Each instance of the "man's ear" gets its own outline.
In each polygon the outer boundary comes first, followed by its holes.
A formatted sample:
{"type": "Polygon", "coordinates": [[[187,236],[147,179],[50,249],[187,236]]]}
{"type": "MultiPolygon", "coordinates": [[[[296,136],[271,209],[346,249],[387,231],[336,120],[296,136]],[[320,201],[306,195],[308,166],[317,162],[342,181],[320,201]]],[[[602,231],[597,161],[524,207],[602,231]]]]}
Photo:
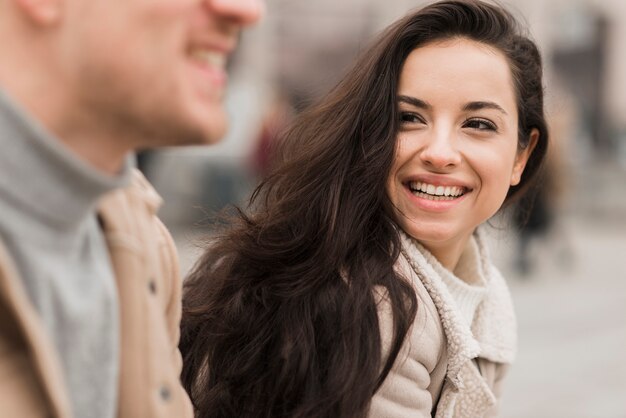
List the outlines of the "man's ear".
{"type": "Polygon", "coordinates": [[[534,149],[537,144],[540,134],[538,130],[535,128],[531,130],[529,142],[526,148],[517,152],[513,169],[511,176],[511,180],[510,185],[513,186],[518,185],[520,181],[525,167],[528,160],[534,149]]]}
{"type": "Polygon", "coordinates": [[[34,24],[36,25],[47,26],[57,24],[60,18],[63,0],[14,0],[17,9],[23,12],[24,16],[34,24]]]}

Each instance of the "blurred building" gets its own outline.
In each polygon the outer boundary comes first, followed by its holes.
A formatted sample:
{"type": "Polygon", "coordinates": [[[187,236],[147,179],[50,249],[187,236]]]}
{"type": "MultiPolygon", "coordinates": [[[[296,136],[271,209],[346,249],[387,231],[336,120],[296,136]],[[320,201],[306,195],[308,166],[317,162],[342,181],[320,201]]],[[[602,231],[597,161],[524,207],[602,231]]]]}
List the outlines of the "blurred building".
{"type": "MultiPolygon", "coordinates": [[[[334,85],[376,33],[412,8],[419,7],[427,2],[403,0],[318,0],[314,2],[302,0],[268,0],[268,13],[262,24],[244,34],[241,47],[232,64],[233,72],[227,101],[232,121],[230,134],[220,145],[207,148],[193,148],[160,153],[151,162],[148,175],[168,200],[162,215],[173,222],[185,222],[189,219],[197,219],[202,213],[193,206],[218,209],[227,203],[244,201],[257,179],[250,170],[250,157],[254,155],[263,122],[277,94],[285,95],[296,110],[304,108],[334,85]]],[[[602,164],[626,164],[626,23],[626,3],[621,0],[504,0],[504,4],[529,25],[531,34],[540,46],[546,66],[548,116],[554,120],[554,137],[563,143],[564,158],[574,164],[600,160],[602,164]]]]}

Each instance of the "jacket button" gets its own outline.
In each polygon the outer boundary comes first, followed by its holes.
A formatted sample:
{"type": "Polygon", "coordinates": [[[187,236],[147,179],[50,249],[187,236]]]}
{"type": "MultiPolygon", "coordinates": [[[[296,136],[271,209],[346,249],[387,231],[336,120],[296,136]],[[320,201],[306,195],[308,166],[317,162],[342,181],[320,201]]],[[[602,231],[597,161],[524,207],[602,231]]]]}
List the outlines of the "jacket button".
{"type": "Polygon", "coordinates": [[[149,290],[152,294],[156,294],[157,290],[155,280],[151,279],[148,284],[149,290]]]}
{"type": "Polygon", "coordinates": [[[164,385],[160,387],[159,394],[162,400],[165,401],[169,401],[171,397],[171,393],[169,388],[165,385],[164,385]]]}

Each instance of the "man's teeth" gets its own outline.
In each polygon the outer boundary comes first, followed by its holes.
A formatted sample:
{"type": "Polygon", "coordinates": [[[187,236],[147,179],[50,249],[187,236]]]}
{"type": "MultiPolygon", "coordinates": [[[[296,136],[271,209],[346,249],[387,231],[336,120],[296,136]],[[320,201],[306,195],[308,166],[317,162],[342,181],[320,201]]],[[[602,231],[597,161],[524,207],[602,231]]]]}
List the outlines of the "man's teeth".
{"type": "Polygon", "coordinates": [[[437,186],[421,182],[411,182],[409,185],[410,189],[415,193],[421,193],[432,196],[444,197],[453,198],[461,196],[464,192],[464,187],[452,186],[437,186]]]}
{"type": "Polygon", "coordinates": [[[225,54],[219,52],[198,48],[191,50],[191,57],[195,60],[203,62],[203,63],[212,67],[225,68],[226,64],[226,58],[225,54]]]}

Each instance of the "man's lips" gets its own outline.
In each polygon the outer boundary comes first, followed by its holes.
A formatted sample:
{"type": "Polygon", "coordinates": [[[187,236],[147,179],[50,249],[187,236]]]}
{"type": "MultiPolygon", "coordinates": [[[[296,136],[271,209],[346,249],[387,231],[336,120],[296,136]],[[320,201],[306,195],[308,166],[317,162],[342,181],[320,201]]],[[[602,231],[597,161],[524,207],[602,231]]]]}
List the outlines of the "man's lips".
{"type": "Polygon", "coordinates": [[[228,79],[226,68],[228,56],[228,54],[221,50],[209,48],[199,45],[189,48],[188,55],[190,62],[195,69],[198,70],[204,80],[209,82],[214,88],[221,89],[224,87],[228,79]]]}

